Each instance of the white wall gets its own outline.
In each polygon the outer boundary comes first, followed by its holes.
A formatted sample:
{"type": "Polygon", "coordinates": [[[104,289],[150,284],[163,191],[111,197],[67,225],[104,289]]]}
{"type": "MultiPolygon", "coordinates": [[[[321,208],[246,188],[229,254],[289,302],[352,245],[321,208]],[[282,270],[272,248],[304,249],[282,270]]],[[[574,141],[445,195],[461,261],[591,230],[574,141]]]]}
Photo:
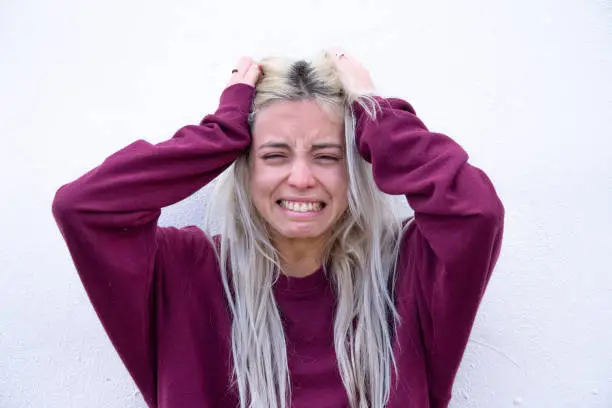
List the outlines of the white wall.
{"type": "MultiPolygon", "coordinates": [[[[202,115],[213,110],[236,59],[242,54],[308,56],[325,46],[341,44],[364,62],[383,93],[408,98],[431,129],[449,134],[468,150],[474,164],[488,171],[508,211],[504,248],[482,307],[455,386],[452,408],[501,407],[563,407],[600,408],[612,406],[612,238],[612,5],[608,0],[464,1],[438,0],[250,1],[76,1],[0,1],[0,192],[0,406],[4,408],[33,407],[144,407],[144,403],[111,346],[84,293],[51,214],[51,200],[57,188],[96,165],[113,152],[141,137],[155,143],[169,138],[181,125],[197,122],[202,115]]],[[[164,211],[163,224],[200,224],[207,195],[203,192],[164,211]]]]}

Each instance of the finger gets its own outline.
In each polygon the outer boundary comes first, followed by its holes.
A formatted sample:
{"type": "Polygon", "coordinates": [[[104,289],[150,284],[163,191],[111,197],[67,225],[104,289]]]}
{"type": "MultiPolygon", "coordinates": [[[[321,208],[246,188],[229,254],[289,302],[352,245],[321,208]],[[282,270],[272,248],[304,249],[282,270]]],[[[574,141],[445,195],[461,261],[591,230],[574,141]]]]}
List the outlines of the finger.
{"type": "Polygon", "coordinates": [[[345,59],[348,59],[349,55],[348,54],[343,48],[339,47],[332,47],[327,50],[328,56],[335,62],[339,62],[345,59]]]}
{"type": "Polygon", "coordinates": [[[329,47],[326,51],[330,54],[335,56],[336,55],[340,53],[346,53],[346,51],[344,48],[337,46],[332,46],[334,47],[329,47]]]}
{"type": "Polygon", "coordinates": [[[252,63],[246,72],[243,79],[243,82],[253,86],[255,86],[255,85],[261,74],[261,71],[259,65],[255,63],[252,63]]]}
{"type": "Polygon", "coordinates": [[[247,73],[250,67],[255,62],[249,57],[241,57],[237,62],[232,70],[230,78],[227,85],[229,86],[241,82],[243,82],[245,74],[247,73]]]}
{"type": "Polygon", "coordinates": [[[244,75],[250,66],[253,62],[253,60],[249,57],[243,57],[238,60],[238,61],[234,68],[242,76],[244,75]]]}

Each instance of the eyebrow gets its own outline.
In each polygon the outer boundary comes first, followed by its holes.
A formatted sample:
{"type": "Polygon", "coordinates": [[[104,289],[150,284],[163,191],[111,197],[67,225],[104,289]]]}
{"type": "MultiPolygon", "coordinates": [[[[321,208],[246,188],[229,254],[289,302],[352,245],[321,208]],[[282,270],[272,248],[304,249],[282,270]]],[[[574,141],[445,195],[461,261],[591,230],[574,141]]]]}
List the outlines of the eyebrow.
{"type": "MultiPolygon", "coordinates": [[[[270,142],[260,145],[259,150],[266,148],[279,148],[283,149],[290,150],[289,144],[282,142],[270,142]]],[[[336,148],[342,150],[342,145],[334,143],[317,143],[313,144],[311,150],[319,150],[329,148],[336,148]]]]}

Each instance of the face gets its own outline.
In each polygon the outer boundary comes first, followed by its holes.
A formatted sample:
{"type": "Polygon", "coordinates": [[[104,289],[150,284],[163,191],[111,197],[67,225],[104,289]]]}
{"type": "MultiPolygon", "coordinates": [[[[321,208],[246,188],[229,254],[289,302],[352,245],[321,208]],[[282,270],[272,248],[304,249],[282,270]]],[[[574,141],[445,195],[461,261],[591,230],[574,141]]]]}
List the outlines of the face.
{"type": "Polygon", "coordinates": [[[250,156],[251,194],[255,207],[272,229],[273,239],[308,239],[325,237],[335,222],[348,207],[347,191],[348,187],[345,159],[344,125],[343,119],[321,108],[319,104],[312,100],[276,102],[258,112],[253,126],[250,156]]]}

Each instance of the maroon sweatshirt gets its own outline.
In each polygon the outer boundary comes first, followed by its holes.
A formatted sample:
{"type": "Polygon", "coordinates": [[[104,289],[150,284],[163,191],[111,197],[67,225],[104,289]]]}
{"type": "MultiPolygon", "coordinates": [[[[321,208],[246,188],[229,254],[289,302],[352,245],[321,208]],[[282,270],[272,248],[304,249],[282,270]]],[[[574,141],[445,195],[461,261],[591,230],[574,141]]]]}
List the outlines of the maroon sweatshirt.
{"type": "MultiPolygon", "coordinates": [[[[155,145],[139,139],[106,159],[102,164],[57,191],[52,210],[89,297],[109,337],[150,407],[173,408],[234,408],[238,406],[237,389],[231,385],[232,365],[230,343],[231,316],[227,305],[214,252],[202,230],[193,226],[180,229],[156,225],[162,208],[185,199],[215,178],[249,147],[251,138],[247,119],[254,88],[239,83],[224,90],[217,113],[205,117],[200,124],[182,127],[171,139],[155,145]]],[[[398,365],[398,377],[394,373],[389,408],[447,408],[453,384],[478,307],[499,254],[502,237],[504,209],[487,175],[467,162],[467,153],[449,137],[428,131],[407,102],[397,99],[381,99],[383,110],[374,122],[356,105],[358,149],[363,157],[372,163],[375,182],[385,193],[405,195],[416,216],[402,241],[395,300],[402,320],[393,344],[398,365]]],[[[348,408],[347,396],[340,377],[333,345],[334,291],[322,268],[305,278],[280,277],[273,290],[283,316],[292,389],[292,408],[348,408]]]]}

